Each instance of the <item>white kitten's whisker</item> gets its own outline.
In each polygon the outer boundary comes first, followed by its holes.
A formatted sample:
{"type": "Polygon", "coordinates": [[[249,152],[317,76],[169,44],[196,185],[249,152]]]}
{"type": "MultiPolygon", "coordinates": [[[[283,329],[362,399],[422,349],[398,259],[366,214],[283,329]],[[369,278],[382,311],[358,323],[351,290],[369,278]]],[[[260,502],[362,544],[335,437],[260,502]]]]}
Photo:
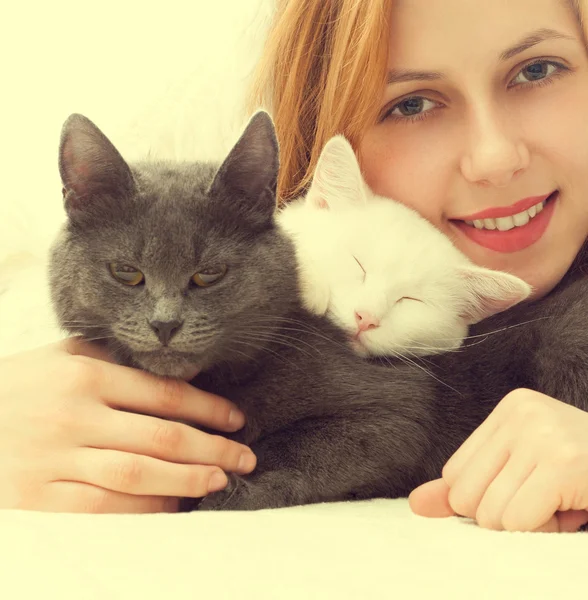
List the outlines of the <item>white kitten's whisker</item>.
{"type": "MultiPolygon", "coordinates": [[[[429,350],[439,352],[451,352],[460,349],[456,348],[449,349],[443,346],[436,347],[438,346],[425,345],[411,346],[402,346],[402,352],[406,351],[415,350],[417,351],[422,350],[429,350]]],[[[419,359],[423,357],[413,353],[409,352],[410,356],[419,356],[419,359]]]]}
{"type": "Polygon", "coordinates": [[[415,354],[410,352],[408,352],[408,353],[412,360],[419,361],[423,363],[430,365],[428,366],[433,366],[433,364],[431,360],[427,360],[424,356],[415,354]]]}
{"type": "Polygon", "coordinates": [[[394,360],[391,359],[394,357],[384,356],[380,356],[382,357],[377,357],[379,361],[383,361],[387,364],[387,368],[398,368],[398,363],[402,361],[394,360]]]}
{"type": "Polygon", "coordinates": [[[538,321],[553,318],[550,316],[546,316],[544,317],[540,317],[527,321],[508,326],[488,332],[482,334],[474,335],[469,335],[464,338],[466,340],[483,337],[485,338],[490,335],[492,335],[518,327],[534,323],[538,321]]]}
{"type": "Polygon", "coordinates": [[[433,373],[413,360],[407,357],[400,354],[395,354],[396,357],[410,365],[414,366],[418,368],[434,379],[442,385],[455,392],[460,396],[463,396],[460,392],[448,384],[444,382],[440,379],[433,373]]]}

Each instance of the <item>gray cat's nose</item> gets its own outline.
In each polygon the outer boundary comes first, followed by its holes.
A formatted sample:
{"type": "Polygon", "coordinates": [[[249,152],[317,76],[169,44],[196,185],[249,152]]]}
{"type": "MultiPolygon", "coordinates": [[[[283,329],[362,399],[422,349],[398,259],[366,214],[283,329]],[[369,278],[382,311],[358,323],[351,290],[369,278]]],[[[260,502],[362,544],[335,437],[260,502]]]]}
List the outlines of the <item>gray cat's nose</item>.
{"type": "Polygon", "coordinates": [[[155,320],[150,322],[150,325],[155,332],[161,342],[164,346],[167,345],[172,338],[180,329],[183,324],[183,321],[176,320],[170,321],[159,321],[155,320]]]}

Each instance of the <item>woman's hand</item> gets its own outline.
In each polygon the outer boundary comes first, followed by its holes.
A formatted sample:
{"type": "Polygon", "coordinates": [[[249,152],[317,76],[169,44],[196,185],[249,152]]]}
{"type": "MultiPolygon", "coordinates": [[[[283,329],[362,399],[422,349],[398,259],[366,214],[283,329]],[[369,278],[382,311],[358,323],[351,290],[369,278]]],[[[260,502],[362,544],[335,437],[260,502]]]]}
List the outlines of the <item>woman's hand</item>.
{"type": "Polygon", "coordinates": [[[413,491],[409,498],[410,506],[416,514],[432,517],[444,517],[456,514],[475,519],[484,528],[515,531],[575,531],[588,520],[588,413],[537,392],[525,389],[517,389],[506,396],[483,423],[466,441],[444,466],[441,479],[426,483],[413,491]]]}
{"type": "Polygon", "coordinates": [[[244,416],[227,400],[199,390],[182,381],[162,379],[138,370],[114,364],[104,351],[76,337],[32,351],[0,359],[0,509],[9,508],[64,512],[156,512],[177,510],[177,497],[202,497],[227,485],[226,471],[244,474],[255,469],[255,456],[247,447],[220,436],[206,434],[187,425],[163,419],[178,419],[226,432],[236,431],[244,425],[244,416]]]}

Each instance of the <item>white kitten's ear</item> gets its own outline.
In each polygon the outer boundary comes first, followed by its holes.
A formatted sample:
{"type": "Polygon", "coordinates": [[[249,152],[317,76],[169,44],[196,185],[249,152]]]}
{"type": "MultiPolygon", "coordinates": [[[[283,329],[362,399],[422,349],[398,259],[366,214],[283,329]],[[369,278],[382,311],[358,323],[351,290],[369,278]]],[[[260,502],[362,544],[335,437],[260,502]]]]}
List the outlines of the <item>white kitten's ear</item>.
{"type": "Polygon", "coordinates": [[[460,268],[459,274],[466,286],[467,292],[466,304],[461,315],[467,325],[471,325],[502,311],[506,310],[526,299],[532,293],[532,288],[520,278],[504,272],[487,269],[471,265],[460,268]]]}
{"type": "Polygon", "coordinates": [[[330,139],[324,147],[319,158],[308,194],[306,198],[307,202],[319,208],[335,208],[353,203],[362,203],[366,202],[365,185],[356,156],[350,144],[345,137],[339,135],[330,139]]]}

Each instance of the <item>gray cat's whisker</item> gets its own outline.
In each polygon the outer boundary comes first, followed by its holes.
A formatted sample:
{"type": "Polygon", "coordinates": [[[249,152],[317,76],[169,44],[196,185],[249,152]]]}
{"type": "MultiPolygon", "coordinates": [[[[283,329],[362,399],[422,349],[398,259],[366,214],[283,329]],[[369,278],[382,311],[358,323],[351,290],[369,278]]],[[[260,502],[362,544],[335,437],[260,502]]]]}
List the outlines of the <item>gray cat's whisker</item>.
{"type": "Polygon", "coordinates": [[[89,342],[93,342],[103,340],[110,340],[117,339],[112,336],[98,336],[96,337],[84,337],[85,341],[89,342]]]}
{"type": "Polygon", "coordinates": [[[280,360],[282,363],[299,368],[296,364],[291,361],[285,360],[283,356],[273,350],[263,346],[256,346],[245,341],[237,338],[233,338],[232,342],[239,343],[252,347],[259,351],[266,351],[270,353],[280,360]]]}
{"type": "Polygon", "coordinates": [[[272,349],[267,347],[265,344],[261,346],[257,346],[239,338],[235,338],[234,341],[242,344],[251,346],[259,351],[265,352],[265,350],[277,358],[283,363],[289,365],[295,364],[291,361],[283,359],[285,358],[279,353],[272,349]]]}
{"type": "MultiPolygon", "coordinates": [[[[271,336],[264,337],[260,335],[259,336],[248,334],[248,339],[257,340],[265,343],[270,342],[274,342],[278,343],[278,345],[287,347],[292,348],[312,358],[313,355],[311,353],[304,349],[291,342],[291,340],[287,338],[284,339],[276,336],[271,337],[271,336]]],[[[320,355],[320,352],[317,353],[320,355]]]]}
{"type": "Polygon", "coordinates": [[[102,324],[93,322],[81,321],[82,320],[78,321],[62,321],[63,326],[64,325],[74,325],[92,327],[109,327],[113,324],[106,323],[102,324]]]}
{"type": "Polygon", "coordinates": [[[92,329],[97,330],[95,329],[111,330],[111,327],[107,325],[90,325],[80,324],[76,325],[66,324],[68,325],[64,325],[64,327],[74,327],[78,329],[88,330],[92,329]]]}
{"type": "Polygon", "coordinates": [[[188,331],[186,332],[188,336],[192,339],[196,339],[198,340],[203,339],[207,340],[214,337],[218,334],[218,329],[213,329],[209,332],[203,332],[199,330],[192,331],[192,332],[188,331]]]}
{"type": "MultiPolygon", "coordinates": [[[[280,331],[293,331],[310,334],[327,341],[334,345],[348,350],[347,346],[336,341],[336,340],[321,333],[317,330],[313,328],[292,328],[280,327],[280,331]]],[[[289,320],[292,322],[297,322],[293,320],[289,320]]]]}
{"type": "Polygon", "coordinates": [[[252,333],[258,336],[264,336],[268,339],[281,339],[289,342],[294,341],[304,345],[316,352],[318,350],[309,343],[302,340],[300,338],[281,333],[282,329],[276,331],[272,331],[268,328],[267,330],[260,330],[257,328],[249,328],[243,327],[241,329],[247,332],[247,335],[251,335],[252,333]]]}
{"type": "Polygon", "coordinates": [[[238,354],[243,357],[248,361],[252,361],[256,363],[258,363],[258,361],[254,359],[255,358],[241,351],[231,347],[230,348],[231,353],[234,353],[238,354]]]}

